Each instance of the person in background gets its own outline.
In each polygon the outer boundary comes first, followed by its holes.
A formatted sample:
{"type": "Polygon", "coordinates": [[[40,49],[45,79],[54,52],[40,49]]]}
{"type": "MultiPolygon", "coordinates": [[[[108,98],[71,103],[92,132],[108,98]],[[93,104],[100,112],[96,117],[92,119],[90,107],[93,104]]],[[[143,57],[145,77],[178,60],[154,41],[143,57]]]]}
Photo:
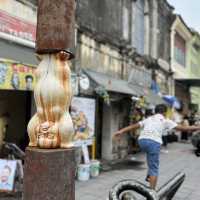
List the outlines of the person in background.
{"type": "Polygon", "coordinates": [[[5,165],[0,173],[0,189],[3,190],[10,190],[11,188],[11,184],[9,183],[9,179],[12,173],[12,170],[10,166],[6,165],[5,165]]]}
{"type": "Polygon", "coordinates": [[[33,88],[33,76],[29,75],[27,75],[26,77],[25,75],[26,89],[27,90],[32,90],[33,88]]]}
{"type": "Polygon", "coordinates": [[[145,112],[145,118],[147,118],[153,115],[153,113],[152,109],[146,109],[145,112]]]}
{"type": "MultiPolygon", "coordinates": [[[[183,119],[183,117],[181,113],[181,110],[179,110],[175,108],[174,108],[172,116],[172,118],[171,118],[175,123],[180,124],[182,123],[183,119]]],[[[172,142],[180,140],[181,132],[181,131],[174,130],[172,131],[171,132],[169,140],[172,142]]]]}
{"type": "Polygon", "coordinates": [[[169,132],[168,129],[164,129],[162,135],[162,139],[164,150],[163,148],[163,153],[168,153],[169,152],[167,148],[168,144],[168,136],[169,132]]]}
{"type": "Polygon", "coordinates": [[[1,115],[0,118],[0,152],[2,149],[3,143],[5,138],[6,132],[8,126],[8,122],[10,117],[8,113],[5,113],[1,115]]]}
{"type": "Polygon", "coordinates": [[[146,153],[147,159],[148,171],[146,180],[149,181],[151,190],[156,188],[157,180],[159,172],[159,160],[160,150],[162,142],[162,135],[164,130],[170,130],[175,129],[181,131],[193,131],[200,130],[200,126],[183,126],[179,125],[173,121],[165,118],[165,115],[167,111],[167,106],[163,104],[161,104],[156,106],[155,110],[155,114],[137,123],[131,125],[122,129],[118,130],[114,135],[115,138],[120,136],[125,133],[131,130],[136,130],[140,128],[141,128],[140,136],[139,137],[138,142],[141,149],[143,151],[146,153]]]}
{"type": "Polygon", "coordinates": [[[19,74],[17,72],[13,72],[11,79],[11,86],[15,89],[19,89],[20,87],[20,81],[19,74]]]}
{"type": "MultiPolygon", "coordinates": [[[[183,140],[187,141],[188,139],[188,132],[186,131],[182,131],[181,134],[181,140],[183,140]]],[[[188,116],[186,114],[183,119],[182,125],[185,126],[189,126],[188,116]]]]}

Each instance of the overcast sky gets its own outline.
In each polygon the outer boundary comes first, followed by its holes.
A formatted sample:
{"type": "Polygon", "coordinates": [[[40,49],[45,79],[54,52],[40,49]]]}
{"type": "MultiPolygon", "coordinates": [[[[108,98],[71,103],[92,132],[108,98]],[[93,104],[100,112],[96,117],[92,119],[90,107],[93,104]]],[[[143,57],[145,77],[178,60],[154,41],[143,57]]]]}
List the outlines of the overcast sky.
{"type": "Polygon", "coordinates": [[[188,26],[193,28],[200,32],[200,0],[168,0],[169,3],[174,7],[175,7],[175,12],[178,14],[180,14],[188,26]]]}

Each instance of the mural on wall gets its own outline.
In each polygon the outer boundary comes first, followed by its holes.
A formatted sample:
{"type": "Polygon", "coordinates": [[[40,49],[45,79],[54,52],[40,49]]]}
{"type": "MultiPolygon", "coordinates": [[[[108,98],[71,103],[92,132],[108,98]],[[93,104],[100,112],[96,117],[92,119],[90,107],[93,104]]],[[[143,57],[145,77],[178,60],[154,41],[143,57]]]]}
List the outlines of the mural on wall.
{"type": "Polygon", "coordinates": [[[0,59],[0,89],[22,90],[33,90],[36,81],[35,72],[36,68],[34,66],[18,63],[14,61],[2,59],[0,59]]]}
{"type": "Polygon", "coordinates": [[[80,97],[74,97],[72,100],[71,108],[71,112],[72,120],[74,124],[75,134],[74,140],[83,140],[91,138],[94,136],[95,122],[95,100],[90,98],[80,97]]]}

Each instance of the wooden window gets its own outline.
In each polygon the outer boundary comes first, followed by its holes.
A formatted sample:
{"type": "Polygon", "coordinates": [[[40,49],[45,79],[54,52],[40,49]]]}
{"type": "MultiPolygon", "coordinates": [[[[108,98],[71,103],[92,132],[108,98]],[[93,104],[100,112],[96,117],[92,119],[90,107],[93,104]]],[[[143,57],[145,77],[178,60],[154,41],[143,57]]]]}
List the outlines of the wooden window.
{"type": "Polygon", "coordinates": [[[133,6],[132,11],[133,15],[132,24],[132,44],[136,49],[138,53],[143,54],[144,54],[144,44],[145,30],[144,25],[145,27],[144,18],[144,0],[138,0],[135,2],[133,2],[133,6]]]}
{"type": "Polygon", "coordinates": [[[128,8],[124,6],[123,9],[123,38],[126,40],[130,39],[129,38],[129,15],[128,8]]]}
{"type": "Polygon", "coordinates": [[[174,54],[176,55],[174,55],[176,62],[177,62],[181,65],[185,67],[186,59],[186,43],[184,39],[177,33],[175,35],[175,46],[174,50],[175,48],[174,54]]]}

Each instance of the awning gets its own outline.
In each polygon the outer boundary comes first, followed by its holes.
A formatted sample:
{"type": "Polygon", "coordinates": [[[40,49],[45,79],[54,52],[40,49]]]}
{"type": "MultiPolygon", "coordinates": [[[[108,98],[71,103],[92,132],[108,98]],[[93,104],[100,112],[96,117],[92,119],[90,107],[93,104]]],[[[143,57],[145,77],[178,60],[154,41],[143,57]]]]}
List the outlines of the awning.
{"type": "Polygon", "coordinates": [[[105,74],[104,74],[90,70],[87,70],[89,69],[83,71],[93,80],[99,85],[100,85],[104,86],[107,91],[120,93],[125,94],[127,94],[139,97],[144,95],[148,103],[154,105],[161,104],[165,103],[162,98],[155,94],[149,89],[146,89],[141,86],[140,86],[136,84],[126,82],[128,81],[113,78],[105,74]]]}
{"type": "Polygon", "coordinates": [[[188,87],[200,87],[200,78],[184,78],[180,79],[175,79],[175,81],[188,87]]]}
{"type": "Polygon", "coordinates": [[[166,104],[166,102],[158,95],[153,93],[153,91],[149,88],[144,88],[144,87],[131,83],[133,84],[129,84],[130,88],[131,87],[133,86],[137,92],[138,96],[145,96],[147,103],[152,104],[150,105],[166,104]]]}
{"type": "Polygon", "coordinates": [[[160,95],[154,94],[150,89],[149,92],[146,97],[148,103],[153,104],[151,105],[165,104],[167,103],[159,96],[160,95]]]}
{"type": "Polygon", "coordinates": [[[35,55],[35,49],[26,47],[21,45],[16,44],[2,39],[0,39],[0,58],[11,59],[9,60],[14,60],[20,63],[28,64],[37,66],[38,65],[38,61],[35,55]]]}
{"type": "Polygon", "coordinates": [[[123,80],[113,78],[105,74],[97,72],[90,70],[87,70],[89,69],[83,71],[95,82],[99,85],[104,86],[107,91],[120,93],[124,94],[135,95],[133,96],[138,96],[138,94],[137,90],[133,90],[135,89],[131,87],[130,88],[128,82],[123,80]]]}

